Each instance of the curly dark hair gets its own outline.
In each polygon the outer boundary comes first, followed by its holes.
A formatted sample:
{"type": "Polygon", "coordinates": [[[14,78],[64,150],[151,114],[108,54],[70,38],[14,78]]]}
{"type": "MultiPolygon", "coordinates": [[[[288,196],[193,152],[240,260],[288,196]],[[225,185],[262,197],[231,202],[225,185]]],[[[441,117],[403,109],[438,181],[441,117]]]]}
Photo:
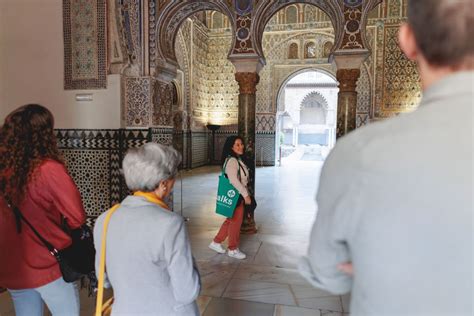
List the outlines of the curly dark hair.
{"type": "Polygon", "coordinates": [[[236,140],[240,139],[244,144],[244,141],[242,137],[238,136],[229,136],[226,140],[224,146],[223,145],[223,150],[221,158],[221,165],[224,165],[226,159],[230,156],[237,158],[239,157],[232,149],[236,141],[236,140]]]}
{"type": "Polygon", "coordinates": [[[18,108],[8,115],[0,131],[0,189],[1,193],[12,200],[14,204],[19,204],[22,200],[26,191],[27,185],[33,178],[36,168],[46,159],[51,159],[63,163],[63,161],[58,149],[56,138],[53,131],[54,124],[54,120],[53,116],[49,110],[42,106],[37,104],[29,104],[18,108]]]}

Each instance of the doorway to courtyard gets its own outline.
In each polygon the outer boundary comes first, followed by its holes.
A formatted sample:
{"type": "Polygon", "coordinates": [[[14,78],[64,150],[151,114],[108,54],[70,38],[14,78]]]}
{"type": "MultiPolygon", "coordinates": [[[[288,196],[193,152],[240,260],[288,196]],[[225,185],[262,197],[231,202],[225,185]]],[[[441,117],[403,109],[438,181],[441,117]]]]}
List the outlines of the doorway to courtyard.
{"type": "Polygon", "coordinates": [[[338,83],[334,76],[327,71],[315,68],[310,68],[298,71],[289,76],[282,84],[279,89],[277,102],[276,151],[277,159],[283,164],[299,161],[324,161],[330,151],[335,146],[336,137],[337,101],[339,88],[338,83]]]}

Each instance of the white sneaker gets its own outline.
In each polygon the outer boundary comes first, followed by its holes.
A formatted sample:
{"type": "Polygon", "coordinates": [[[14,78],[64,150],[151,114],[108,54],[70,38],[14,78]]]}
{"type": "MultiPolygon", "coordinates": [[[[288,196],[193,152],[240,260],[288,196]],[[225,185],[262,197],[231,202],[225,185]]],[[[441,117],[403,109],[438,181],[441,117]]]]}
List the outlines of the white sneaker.
{"type": "Polygon", "coordinates": [[[238,248],[234,250],[228,250],[227,255],[234,258],[239,259],[241,260],[246,258],[246,254],[245,254],[238,249],[238,248]]]}
{"type": "Polygon", "coordinates": [[[213,241],[209,244],[209,248],[217,252],[222,254],[226,252],[226,251],[222,246],[220,243],[217,243],[213,241]]]}

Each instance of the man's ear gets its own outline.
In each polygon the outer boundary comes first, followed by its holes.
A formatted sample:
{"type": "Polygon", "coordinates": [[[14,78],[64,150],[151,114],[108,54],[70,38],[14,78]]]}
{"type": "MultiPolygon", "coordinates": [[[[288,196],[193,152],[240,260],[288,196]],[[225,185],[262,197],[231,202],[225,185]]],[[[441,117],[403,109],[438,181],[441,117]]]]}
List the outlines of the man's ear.
{"type": "Polygon", "coordinates": [[[419,53],[418,48],[412,28],[406,23],[405,23],[400,26],[398,37],[399,41],[399,45],[404,54],[408,57],[407,58],[413,61],[417,60],[418,56],[419,53]]]}

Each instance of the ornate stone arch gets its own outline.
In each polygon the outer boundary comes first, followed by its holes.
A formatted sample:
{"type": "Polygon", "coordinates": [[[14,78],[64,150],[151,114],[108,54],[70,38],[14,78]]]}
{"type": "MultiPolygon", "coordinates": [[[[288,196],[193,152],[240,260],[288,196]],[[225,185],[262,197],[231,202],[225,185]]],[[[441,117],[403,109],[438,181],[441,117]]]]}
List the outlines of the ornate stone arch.
{"type": "Polygon", "coordinates": [[[190,75],[189,74],[190,64],[188,47],[186,45],[186,41],[181,30],[180,29],[178,36],[176,40],[176,44],[179,48],[179,49],[176,55],[178,64],[183,72],[184,82],[185,87],[183,92],[183,102],[182,102],[184,110],[189,114],[190,108],[190,99],[191,91],[190,93],[191,85],[189,79],[190,75]]]}
{"type": "MultiPolygon", "coordinates": [[[[329,105],[327,100],[320,93],[316,91],[312,91],[305,96],[300,105],[300,109],[302,113],[301,116],[302,116],[301,120],[303,121],[303,117],[308,116],[303,114],[305,111],[311,108],[315,109],[322,114],[315,117],[312,117],[312,119],[316,118],[316,121],[312,123],[321,124],[326,124],[327,114],[329,109],[329,105]]],[[[307,117],[306,119],[311,119],[307,117]]]]}
{"type": "Polygon", "coordinates": [[[298,23],[299,17],[299,9],[297,5],[293,4],[294,5],[290,5],[285,8],[285,24],[296,23],[298,23]],[[293,9],[295,10],[294,15],[295,21],[288,21],[289,15],[289,10],[291,10],[293,9]]]}
{"type": "MultiPolygon", "coordinates": [[[[285,110],[277,107],[280,105],[278,102],[283,92],[284,88],[290,80],[302,73],[313,71],[323,73],[331,77],[336,83],[337,81],[335,74],[331,72],[326,69],[324,69],[317,67],[308,67],[306,68],[300,69],[296,71],[291,72],[287,77],[280,82],[278,84],[278,91],[276,97],[277,105],[276,112],[280,112],[285,110]]],[[[328,104],[327,100],[322,96],[321,96],[326,102],[326,104],[328,104]]]]}
{"type": "Polygon", "coordinates": [[[176,36],[181,25],[185,19],[199,11],[210,10],[218,11],[228,17],[231,27],[235,30],[235,20],[233,12],[226,0],[208,0],[202,1],[182,0],[180,1],[172,1],[161,10],[157,18],[156,27],[156,37],[159,44],[157,49],[159,58],[157,65],[161,73],[167,81],[171,80],[175,75],[177,65],[175,47],[176,36]]]}
{"type": "Polygon", "coordinates": [[[316,48],[316,44],[313,40],[309,40],[304,43],[304,58],[307,59],[317,58],[316,48]]]}
{"type": "MultiPolygon", "coordinates": [[[[304,47],[304,42],[302,43],[297,39],[300,37],[306,35],[320,35],[327,36],[331,37],[331,41],[333,40],[334,36],[333,34],[320,31],[314,31],[309,30],[305,31],[301,31],[300,33],[286,37],[280,41],[275,43],[272,47],[273,51],[276,51],[276,49],[283,45],[283,46],[287,46],[289,43],[293,42],[298,43],[299,47],[301,47],[300,52],[304,47]]],[[[309,42],[310,40],[306,41],[309,42]]]]}
{"type": "Polygon", "coordinates": [[[303,99],[301,103],[301,107],[305,107],[306,106],[310,107],[312,103],[316,102],[315,101],[320,103],[324,108],[327,111],[329,107],[329,104],[325,97],[322,95],[317,91],[313,91],[309,93],[303,98],[303,99]]]}
{"type": "Polygon", "coordinates": [[[300,57],[299,47],[300,45],[298,42],[294,41],[290,41],[288,44],[288,53],[287,58],[290,59],[299,59],[300,57]]]}
{"type": "Polygon", "coordinates": [[[264,57],[262,46],[263,35],[265,27],[269,20],[280,10],[290,5],[298,3],[314,5],[326,13],[329,17],[334,28],[336,39],[342,38],[343,30],[340,26],[344,25],[344,15],[339,4],[339,1],[335,0],[289,0],[287,1],[260,1],[255,9],[251,28],[251,32],[253,35],[253,46],[259,56],[264,57]]]}
{"type": "MultiPolygon", "coordinates": [[[[361,29],[366,30],[367,23],[369,15],[369,12],[373,10],[376,6],[380,4],[384,0],[368,0],[366,5],[365,6],[362,14],[361,25],[361,29]]],[[[370,48],[369,42],[367,38],[366,32],[362,32],[362,40],[365,46],[365,47],[370,48]]]]}

